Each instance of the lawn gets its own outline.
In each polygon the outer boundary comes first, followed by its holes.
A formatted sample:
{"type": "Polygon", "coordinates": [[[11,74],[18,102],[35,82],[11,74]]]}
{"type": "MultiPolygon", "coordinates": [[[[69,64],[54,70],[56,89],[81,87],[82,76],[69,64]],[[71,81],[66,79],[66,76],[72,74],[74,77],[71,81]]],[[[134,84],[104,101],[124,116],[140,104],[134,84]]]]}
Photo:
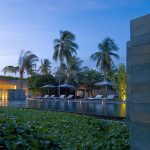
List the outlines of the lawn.
{"type": "Polygon", "coordinates": [[[127,129],[125,123],[121,122],[111,121],[106,121],[82,115],[71,114],[67,113],[38,110],[29,109],[0,107],[0,146],[13,150],[14,149],[26,150],[31,149],[54,149],[54,146],[56,149],[79,150],[124,150],[129,149],[129,134],[127,129]]]}

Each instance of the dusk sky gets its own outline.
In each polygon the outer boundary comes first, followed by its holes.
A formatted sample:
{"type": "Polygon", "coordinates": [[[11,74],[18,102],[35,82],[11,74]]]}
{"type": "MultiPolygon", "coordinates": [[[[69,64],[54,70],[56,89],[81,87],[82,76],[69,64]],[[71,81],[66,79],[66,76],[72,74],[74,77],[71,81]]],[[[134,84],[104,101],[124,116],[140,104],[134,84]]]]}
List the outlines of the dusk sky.
{"type": "Polygon", "coordinates": [[[36,54],[40,59],[47,58],[53,63],[53,67],[56,67],[58,65],[52,60],[53,50],[53,40],[59,37],[59,30],[66,30],[70,31],[76,35],[76,41],[80,47],[77,51],[78,56],[84,61],[84,65],[95,68],[95,64],[89,58],[91,54],[98,50],[97,46],[105,37],[109,37],[113,38],[118,45],[120,49],[119,51],[120,57],[119,63],[125,63],[126,57],[126,43],[129,39],[130,33],[130,20],[144,15],[150,13],[150,0],[84,0],[0,0],[0,74],[4,74],[1,71],[4,66],[9,65],[17,65],[18,58],[20,53],[21,49],[29,50],[36,54]]]}

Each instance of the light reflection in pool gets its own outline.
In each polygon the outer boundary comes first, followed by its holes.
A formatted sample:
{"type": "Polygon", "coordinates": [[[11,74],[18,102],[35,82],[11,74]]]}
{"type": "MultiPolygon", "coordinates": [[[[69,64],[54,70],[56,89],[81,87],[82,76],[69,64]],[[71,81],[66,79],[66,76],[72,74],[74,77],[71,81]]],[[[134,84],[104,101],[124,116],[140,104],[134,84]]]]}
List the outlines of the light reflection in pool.
{"type": "Polygon", "coordinates": [[[44,101],[36,100],[29,100],[26,106],[28,107],[35,108],[41,108],[55,110],[63,111],[68,112],[86,113],[100,115],[107,115],[112,116],[125,117],[126,115],[126,104],[124,103],[104,103],[96,102],[98,103],[92,102],[87,102],[77,101],[79,102],[71,101],[60,101],[54,100],[56,101],[50,100],[42,100],[44,101]]]}
{"type": "Polygon", "coordinates": [[[126,115],[126,104],[124,103],[109,103],[101,102],[103,103],[97,102],[91,102],[79,101],[75,101],[67,100],[69,101],[51,100],[29,100],[25,101],[12,101],[8,102],[0,101],[0,106],[4,106],[19,107],[24,107],[40,109],[46,109],[62,111],[68,112],[85,113],[99,115],[115,116],[120,117],[125,117],[126,115]]]}

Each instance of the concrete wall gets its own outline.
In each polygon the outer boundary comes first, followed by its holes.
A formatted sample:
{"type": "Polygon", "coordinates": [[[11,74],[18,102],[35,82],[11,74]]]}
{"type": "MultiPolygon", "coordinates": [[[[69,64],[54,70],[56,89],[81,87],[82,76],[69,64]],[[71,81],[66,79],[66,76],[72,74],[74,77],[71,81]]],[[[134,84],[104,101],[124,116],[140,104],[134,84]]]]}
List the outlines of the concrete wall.
{"type": "Polygon", "coordinates": [[[6,90],[1,90],[0,88],[0,102],[5,101],[5,102],[8,101],[16,101],[14,100],[19,101],[26,100],[25,90],[14,89],[6,90]]]}
{"type": "Polygon", "coordinates": [[[131,28],[130,42],[127,43],[127,123],[129,127],[131,135],[131,149],[134,150],[149,150],[150,148],[150,15],[148,15],[135,19],[131,21],[131,28]]]}
{"type": "Polygon", "coordinates": [[[26,99],[25,90],[21,90],[17,89],[15,90],[8,90],[8,101],[25,101],[26,99]]]}

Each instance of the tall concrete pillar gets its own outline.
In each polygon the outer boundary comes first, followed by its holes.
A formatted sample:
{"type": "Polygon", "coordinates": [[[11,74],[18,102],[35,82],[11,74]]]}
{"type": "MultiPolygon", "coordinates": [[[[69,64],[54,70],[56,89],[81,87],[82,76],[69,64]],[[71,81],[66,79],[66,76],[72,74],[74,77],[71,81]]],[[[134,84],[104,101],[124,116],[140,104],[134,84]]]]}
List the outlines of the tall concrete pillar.
{"type": "Polygon", "coordinates": [[[131,21],[131,26],[130,30],[131,33],[130,38],[130,42],[127,43],[127,125],[129,126],[131,138],[131,149],[134,150],[150,150],[150,15],[148,15],[135,19],[131,21]]]}

